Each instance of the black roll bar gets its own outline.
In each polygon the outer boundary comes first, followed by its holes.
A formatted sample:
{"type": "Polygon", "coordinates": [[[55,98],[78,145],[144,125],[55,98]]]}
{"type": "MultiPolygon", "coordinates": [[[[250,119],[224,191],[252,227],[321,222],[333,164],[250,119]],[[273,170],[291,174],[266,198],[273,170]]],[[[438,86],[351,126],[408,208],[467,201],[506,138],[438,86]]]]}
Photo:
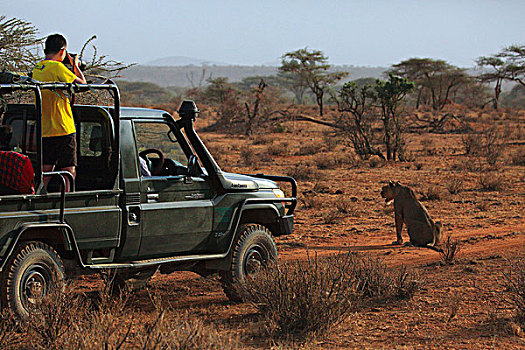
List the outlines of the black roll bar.
{"type": "Polygon", "coordinates": [[[68,178],[70,186],[70,190],[74,192],[74,180],[73,176],[70,172],[66,171],[53,171],[51,172],[43,172],[43,177],[48,176],[55,177],[59,177],[61,180],[60,195],[61,199],[60,204],[59,221],[61,224],[65,223],[64,217],[65,215],[65,199],[66,177],[68,178]]]}

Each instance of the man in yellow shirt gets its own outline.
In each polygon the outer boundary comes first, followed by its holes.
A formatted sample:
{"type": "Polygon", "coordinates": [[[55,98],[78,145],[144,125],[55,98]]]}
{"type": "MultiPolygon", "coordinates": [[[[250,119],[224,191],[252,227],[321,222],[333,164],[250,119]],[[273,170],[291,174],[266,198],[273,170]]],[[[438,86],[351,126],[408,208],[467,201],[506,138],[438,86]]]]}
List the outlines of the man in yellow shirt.
{"type": "MultiPolygon", "coordinates": [[[[55,91],[46,90],[42,92],[42,118],[43,172],[52,171],[56,168],[68,171],[75,177],[77,161],[76,150],[76,131],[69,99],[66,93],[60,90],[55,91]]],[[[79,68],[77,55],[73,63],[74,73],[67,69],[62,62],[66,56],[70,57],[66,50],[67,44],[65,38],[59,34],[54,34],[47,37],[44,50],[45,59],[34,66],[32,78],[44,82],[87,83],[79,68]]],[[[46,178],[43,183],[47,185],[50,178],[46,178]]],[[[70,191],[68,183],[65,191],[70,191]]]]}

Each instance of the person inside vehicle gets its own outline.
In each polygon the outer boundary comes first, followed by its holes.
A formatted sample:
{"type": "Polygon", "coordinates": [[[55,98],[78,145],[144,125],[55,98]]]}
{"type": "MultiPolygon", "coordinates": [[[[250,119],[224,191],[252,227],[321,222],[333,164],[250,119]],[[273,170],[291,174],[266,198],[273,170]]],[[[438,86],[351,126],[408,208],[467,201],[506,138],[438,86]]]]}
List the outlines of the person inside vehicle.
{"type": "Polygon", "coordinates": [[[150,169],[149,169],[147,160],[140,156],[139,155],[140,168],[141,176],[150,176],[152,175],[150,169]]]}
{"type": "MultiPolygon", "coordinates": [[[[69,99],[66,93],[61,90],[54,91],[48,90],[42,90],[42,133],[43,155],[43,172],[54,171],[56,165],[59,170],[69,171],[75,179],[77,160],[76,129],[69,99]]],[[[67,46],[65,37],[59,34],[52,34],[46,38],[44,51],[45,59],[34,66],[32,78],[43,82],[56,82],[85,84],[86,80],[79,67],[78,54],[73,61],[66,50],[67,46]],[[63,62],[66,56],[73,62],[74,73],[67,69],[63,62]]],[[[45,187],[51,178],[45,176],[44,184],[45,187]]],[[[70,190],[69,182],[66,182],[66,191],[70,190]]]]}
{"type": "Polygon", "coordinates": [[[12,137],[12,129],[10,125],[0,125],[0,195],[29,194],[34,194],[34,171],[29,157],[20,153],[12,151],[9,145],[12,137]]]}

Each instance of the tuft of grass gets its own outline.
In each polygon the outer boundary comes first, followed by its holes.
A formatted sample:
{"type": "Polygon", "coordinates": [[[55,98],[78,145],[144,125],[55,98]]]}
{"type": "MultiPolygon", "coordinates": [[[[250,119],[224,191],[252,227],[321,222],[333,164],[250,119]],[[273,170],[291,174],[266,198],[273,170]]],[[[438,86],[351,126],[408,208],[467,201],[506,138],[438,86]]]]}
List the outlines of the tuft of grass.
{"type": "Polygon", "coordinates": [[[321,152],[324,146],[322,143],[318,142],[311,142],[313,143],[308,143],[301,145],[299,149],[295,152],[295,155],[304,156],[309,155],[313,155],[317,154],[321,152]]]}
{"type": "Polygon", "coordinates": [[[282,142],[278,143],[269,144],[266,151],[268,155],[273,156],[286,156],[290,154],[291,153],[290,144],[287,142],[282,142]]]}
{"type": "Polygon", "coordinates": [[[422,197],[421,200],[426,201],[437,201],[441,200],[441,193],[439,189],[440,188],[435,185],[431,185],[422,193],[422,197]]]}
{"type": "Polygon", "coordinates": [[[504,274],[504,284],[508,293],[510,294],[510,300],[516,310],[516,321],[525,327],[525,260],[518,260],[511,263],[510,268],[508,272],[504,274]]]}
{"type": "Polygon", "coordinates": [[[286,173],[290,176],[294,177],[296,180],[301,181],[310,180],[320,178],[316,167],[310,163],[301,162],[287,169],[286,173]]]}
{"type": "Polygon", "coordinates": [[[462,179],[458,178],[454,178],[454,179],[449,180],[446,185],[447,191],[451,194],[457,194],[463,191],[463,185],[464,183],[462,179]]]}
{"type": "Polygon", "coordinates": [[[478,178],[477,181],[480,190],[485,191],[499,191],[502,189],[503,185],[503,180],[500,176],[493,172],[489,172],[491,173],[481,173],[478,178]]]}
{"type": "Polygon", "coordinates": [[[325,224],[334,224],[338,223],[344,219],[345,215],[341,211],[336,208],[330,208],[332,209],[328,209],[321,211],[320,216],[325,224]]]}
{"type": "Polygon", "coordinates": [[[440,254],[441,262],[446,265],[450,265],[454,263],[460,253],[461,249],[461,245],[459,240],[455,239],[450,235],[448,235],[441,244],[440,247],[441,249],[440,254]]]}
{"type": "Polygon", "coordinates": [[[259,163],[259,159],[258,154],[254,152],[253,148],[250,147],[245,145],[241,147],[240,152],[240,161],[244,166],[253,167],[258,165],[259,163]]]}

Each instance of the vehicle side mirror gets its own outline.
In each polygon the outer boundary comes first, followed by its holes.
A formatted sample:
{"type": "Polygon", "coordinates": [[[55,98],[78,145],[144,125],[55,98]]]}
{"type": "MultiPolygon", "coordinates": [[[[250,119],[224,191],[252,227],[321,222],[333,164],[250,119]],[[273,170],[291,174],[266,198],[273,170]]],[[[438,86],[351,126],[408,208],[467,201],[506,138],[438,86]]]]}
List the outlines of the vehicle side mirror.
{"type": "Polygon", "coordinates": [[[197,158],[195,155],[191,155],[188,160],[188,164],[187,167],[188,171],[188,175],[193,177],[194,176],[200,176],[199,166],[198,165],[197,158]]]}

